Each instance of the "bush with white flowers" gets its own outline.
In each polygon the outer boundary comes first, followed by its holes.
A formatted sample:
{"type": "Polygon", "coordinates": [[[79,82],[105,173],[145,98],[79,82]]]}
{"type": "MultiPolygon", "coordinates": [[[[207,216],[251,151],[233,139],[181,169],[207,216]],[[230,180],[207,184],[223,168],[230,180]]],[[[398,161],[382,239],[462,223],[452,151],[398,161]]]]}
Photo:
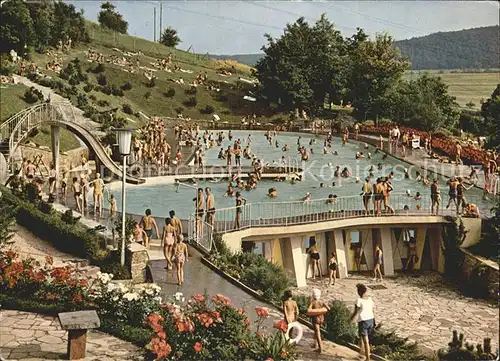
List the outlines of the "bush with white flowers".
{"type": "Polygon", "coordinates": [[[162,302],[162,298],[160,296],[161,288],[155,284],[133,285],[132,284],[118,283],[112,281],[113,275],[99,272],[92,286],[89,296],[101,315],[110,316],[117,321],[123,321],[130,325],[141,326],[144,324],[147,315],[158,310],[162,302]]]}

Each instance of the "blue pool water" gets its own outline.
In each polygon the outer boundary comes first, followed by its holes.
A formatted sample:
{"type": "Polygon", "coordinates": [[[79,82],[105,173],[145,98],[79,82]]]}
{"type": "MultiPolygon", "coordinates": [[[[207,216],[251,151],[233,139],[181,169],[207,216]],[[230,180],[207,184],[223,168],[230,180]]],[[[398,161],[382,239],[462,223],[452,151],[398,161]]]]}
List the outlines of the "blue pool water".
{"type": "MultiPolygon", "coordinates": [[[[331,151],[338,150],[338,155],[323,155],[323,145],[324,137],[319,138],[308,134],[280,133],[275,138],[280,144],[279,148],[268,143],[262,131],[233,131],[233,141],[225,139],[222,146],[225,150],[236,138],[241,138],[243,149],[247,144],[248,135],[252,134],[251,151],[268,163],[279,162],[283,155],[291,162],[306,170],[302,181],[292,185],[289,181],[277,182],[270,180],[262,180],[254,191],[241,191],[248,203],[267,202],[280,202],[299,201],[309,191],[313,200],[327,198],[330,193],[339,196],[359,196],[363,184],[354,182],[357,175],[362,181],[369,173],[369,167],[374,165],[374,177],[385,176],[394,170],[395,178],[392,182],[395,189],[393,194],[403,193],[410,188],[413,195],[418,192],[428,199],[429,188],[410,179],[404,179],[404,168],[409,168],[412,177],[418,169],[389,156],[383,160],[383,153],[375,154],[375,147],[370,145],[368,149],[364,149],[364,143],[352,141],[342,148],[340,138],[334,138],[331,151]],[[307,162],[301,163],[297,148],[297,140],[300,135],[301,144],[314,151],[307,162]],[[353,175],[349,178],[335,178],[333,172],[336,165],[351,168],[353,175]],[[371,153],[372,159],[355,159],[356,152],[371,153]],[[278,198],[267,198],[268,189],[274,186],[278,192],[278,198]],[[321,182],[331,186],[334,180],[337,185],[327,188],[318,188],[321,182]],[[280,148],[286,144],[290,147],[290,151],[284,153],[280,148]],[[385,167],[382,171],[376,170],[379,162],[385,167]],[[310,139],[316,139],[315,144],[309,145],[310,139]]],[[[194,208],[193,199],[196,195],[196,187],[211,187],[214,194],[217,209],[236,206],[234,198],[224,196],[229,182],[223,181],[216,183],[199,181],[196,186],[176,186],[172,184],[149,186],[127,186],[127,213],[143,214],[146,208],[150,208],[155,216],[166,217],[172,208],[180,218],[188,218],[194,208]]],[[[481,200],[482,191],[474,188],[466,192],[467,198],[474,201],[482,211],[491,208],[491,204],[481,200]]],[[[203,162],[208,165],[225,165],[225,160],[217,159],[220,146],[206,151],[203,162]]],[[[444,178],[440,183],[443,202],[448,202],[447,189],[444,178]]],[[[119,189],[113,190],[120,208],[121,200],[119,189]]],[[[242,165],[251,165],[251,161],[241,157],[242,165]]]]}

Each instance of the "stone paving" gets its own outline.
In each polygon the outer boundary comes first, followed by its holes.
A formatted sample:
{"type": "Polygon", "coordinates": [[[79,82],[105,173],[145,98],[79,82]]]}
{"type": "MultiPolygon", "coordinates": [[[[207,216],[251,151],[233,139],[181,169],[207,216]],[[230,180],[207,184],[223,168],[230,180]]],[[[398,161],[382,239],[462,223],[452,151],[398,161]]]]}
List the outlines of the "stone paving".
{"type": "Polygon", "coordinates": [[[345,302],[352,311],[357,297],[355,284],[362,283],[371,286],[376,284],[385,286],[387,289],[375,289],[369,288],[369,292],[374,299],[376,320],[387,330],[393,330],[400,336],[407,337],[413,341],[418,341],[424,351],[436,351],[440,348],[445,347],[450,342],[453,330],[463,332],[467,342],[482,343],[483,337],[490,337],[495,350],[499,343],[499,312],[497,306],[482,300],[466,297],[453,289],[439,274],[430,273],[418,276],[400,275],[394,278],[387,278],[381,283],[376,283],[371,280],[372,275],[350,275],[349,278],[338,280],[334,286],[328,286],[328,279],[314,280],[308,280],[308,287],[294,290],[298,294],[310,295],[313,288],[320,288],[323,292],[322,297],[326,300],[340,300],[345,302]]]}
{"type": "MultiPolygon", "coordinates": [[[[0,355],[10,361],[35,361],[65,359],[67,346],[67,331],[61,330],[58,319],[54,317],[25,312],[8,310],[0,310],[0,355]]],[[[104,333],[92,330],[87,333],[87,346],[86,361],[142,360],[144,359],[144,354],[141,349],[131,344],[104,333]]]]}

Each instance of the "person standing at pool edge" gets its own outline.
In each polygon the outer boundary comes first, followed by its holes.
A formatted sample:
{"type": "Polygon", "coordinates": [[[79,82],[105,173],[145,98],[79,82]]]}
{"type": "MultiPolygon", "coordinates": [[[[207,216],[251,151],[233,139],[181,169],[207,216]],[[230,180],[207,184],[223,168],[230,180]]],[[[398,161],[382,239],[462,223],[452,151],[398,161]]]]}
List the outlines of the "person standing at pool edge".
{"type": "Polygon", "coordinates": [[[366,361],[371,361],[370,352],[369,338],[375,327],[375,320],[373,308],[373,299],[367,295],[367,287],[363,284],[357,284],[356,287],[359,298],[358,298],[355,306],[355,310],[350,320],[352,322],[357,318],[358,326],[358,332],[360,339],[360,354],[365,356],[366,361]]]}
{"type": "Polygon", "coordinates": [[[141,219],[139,223],[142,227],[147,235],[144,246],[149,249],[149,244],[152,238],[153,231],[153,227],[154,227],[155,233],[157,238],[159,236],[159,232],[158,227],[156,221],[152,215],[152,213],[150,209],[146,209],[145,214],[141,219]]]}
{"type": "Polygon", "coordinates": [[[196,204],[196,231],[197,237],[201,237],[202,235],[202,223],[203,217],[205,210],[205,201],[204,199],[203,188],[198,188],[197,195],[193,200],[196,204]]]}
{"type": "Polygon", "coordinates": [[[205,188],[206,196],[206,221],[213,229],[215,217],[215,205],[214,196],[211,190],[211,188],[207,187],[205,188]]]}

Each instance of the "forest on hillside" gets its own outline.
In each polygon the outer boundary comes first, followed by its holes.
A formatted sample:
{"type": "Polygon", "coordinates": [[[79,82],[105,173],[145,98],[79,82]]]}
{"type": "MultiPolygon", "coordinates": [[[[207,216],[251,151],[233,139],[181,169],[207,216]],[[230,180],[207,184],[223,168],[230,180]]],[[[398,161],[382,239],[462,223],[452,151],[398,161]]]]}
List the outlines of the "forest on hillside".
{"type": "MultiPolygon", "coordinates": [[[[499,26],[484,27],[448,32],[440,32],[421,37],[414,38],[395,42],[395,46],[400,49],[403,55],[409,58],[413,69],[417,70],[424,69],[473,69],[500,68],[499,59],[500,53],[499,26]]],[[[265,55],[263,54],[240,54],[238,55],[210,55],[215,59],[229,59],[253,66],[265,55]]]]}
{"type": "Polygon", "coordinates": [[[406,56],[410,59],[413,69],[458,69],[499,68],[499,55],[500,51],[499,26],[491,26],[450,32],[442,32],[431,34],[427,36],[410,39],[396,42],[396,46],[401,50],[402,54],[406,56]]]}

